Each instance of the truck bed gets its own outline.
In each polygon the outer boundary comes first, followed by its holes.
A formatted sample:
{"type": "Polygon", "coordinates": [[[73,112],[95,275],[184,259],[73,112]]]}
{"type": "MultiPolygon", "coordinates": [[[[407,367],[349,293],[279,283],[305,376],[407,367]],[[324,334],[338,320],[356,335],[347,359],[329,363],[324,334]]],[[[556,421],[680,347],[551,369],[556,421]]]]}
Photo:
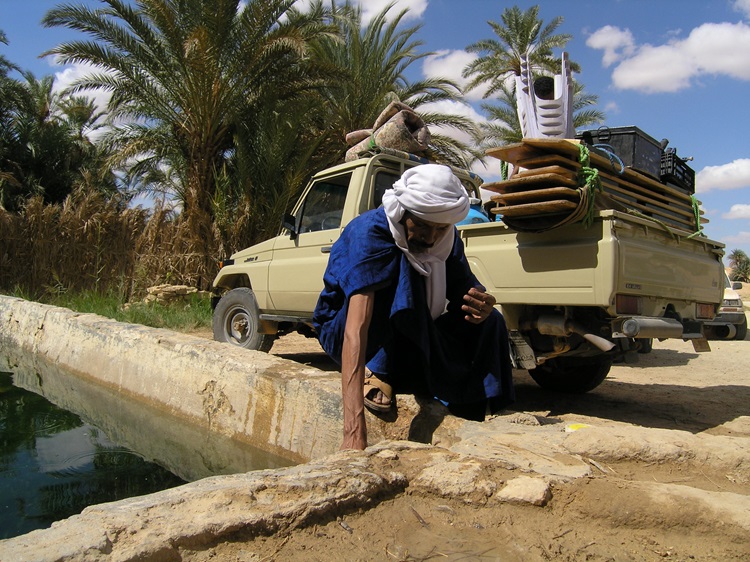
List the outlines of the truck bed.
{"type": "Polygon", "coordinates": [[[579,306],[600,307],[615,317],[615,298],[617,294],[643,297],[643,316],[662,316],[669,305],[683,317],[695,317],[695,302],[719,304],[722,297],[722,266],[723,244],[701,237],[688,237],[690,233],[673,230],[649,220],[617,211],[605,210],[599,212],[593,224],[588,229],[577,223],[542,233],[515,232],[501,222],[467,226],[460,229],[472,269],[503,306],[518,305],[579,306]]]}

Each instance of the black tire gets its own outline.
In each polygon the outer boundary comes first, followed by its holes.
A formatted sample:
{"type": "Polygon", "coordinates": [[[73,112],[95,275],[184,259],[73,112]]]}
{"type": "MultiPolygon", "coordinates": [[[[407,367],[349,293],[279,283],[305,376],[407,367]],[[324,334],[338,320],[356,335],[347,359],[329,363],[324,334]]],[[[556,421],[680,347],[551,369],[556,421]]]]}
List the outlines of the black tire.
{"type": "Polygon", "coordinates": [[[258,333],[260,323],[258,306],[252,289],[242,287],[234,289],[225,294],[219,301],[214,311],[212,323],[214,340],[222,342],[227,342],[248,349],[269,352],[276,336],[258,333]]]}
{"type": "Polygon", "coordinates": [[[559,357],[551,359],[533,369],[529,370],[529,374],[536,383],[545,390],[570,393],[584,393],[592,390],[601,384],[606,378],[611,367],[612,361],[609,357],[600,356],[591,358],[571,358],[559,357]]]}
{"type": "Polygon", "coordinates": [[[747,317],[742,324],[736,326],[736,331],[735,340],[745,340],[747,333],[747,317]]]}

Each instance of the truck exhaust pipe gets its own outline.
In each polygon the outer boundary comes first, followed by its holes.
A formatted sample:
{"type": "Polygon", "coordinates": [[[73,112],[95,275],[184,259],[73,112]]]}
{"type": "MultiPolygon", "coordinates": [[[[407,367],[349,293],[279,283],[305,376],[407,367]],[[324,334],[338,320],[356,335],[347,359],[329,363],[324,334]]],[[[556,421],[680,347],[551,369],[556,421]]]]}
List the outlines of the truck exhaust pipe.
{"type": "Polygon", "coordinates": [[[683,326],[680,321],[672,318],[635,317],[623,320],[618,330],[613,330],[613,336],[623,336],[631,338],[651,338],[658,339],[675,338],[680,339],[683,334],[683,326]]]}
{"type": "Polygon", "coordinates": [[[567,319],[562,316],[545,315],[540,317],[535,321],[529,322],[523,327],[528,328],[536,328],[541,334],[562,337],[567,337],[574,333],[581,336],[590,343],[602,351],[606,352],[612,350],[615,346],[615,344],[604,338],[591,333],[582,325],[570,319],[567,319]]]}

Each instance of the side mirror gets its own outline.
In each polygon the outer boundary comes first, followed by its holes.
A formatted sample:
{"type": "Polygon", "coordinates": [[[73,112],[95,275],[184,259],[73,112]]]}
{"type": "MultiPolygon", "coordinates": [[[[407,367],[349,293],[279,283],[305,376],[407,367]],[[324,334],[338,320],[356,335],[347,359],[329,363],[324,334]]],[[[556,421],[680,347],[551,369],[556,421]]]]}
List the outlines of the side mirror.
{"type": "Polygon", "coordinates": [[[290,213],[286,213],[282,223],[282,227],[290,231],[292,240],[296,239],[298,234],[298,230],[296,222],[296,217],[290,213]]]}
{"type": "Polygon", "coordinates": [[[742,289],[743,285],[742,282],[738,282],[734,281],[736,282],[732,282],[732,289],[734,290],[738,290],[742,289]]]}

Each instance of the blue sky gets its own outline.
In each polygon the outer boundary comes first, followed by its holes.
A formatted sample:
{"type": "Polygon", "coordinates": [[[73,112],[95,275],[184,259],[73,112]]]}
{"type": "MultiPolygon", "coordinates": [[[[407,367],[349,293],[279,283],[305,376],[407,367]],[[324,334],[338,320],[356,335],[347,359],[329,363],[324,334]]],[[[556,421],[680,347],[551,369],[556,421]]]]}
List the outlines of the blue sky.
{"type": "MultiPolygon", "coordinates": [[[[473,55],[464,50],[477,40],[495,37],[487,21],[499,22],[503,8],[515,5],[525,9],[537,4],[545,24],[558,15],[565,18],[558,31],[574,36],[565,50],[583,69],[575,78],[586,86],[586,91],[599,96],[598,108],[607,114],[605,126],[636,126],[658,140],[668,138],[680,157],[693,157],[689,164],[696,172],[697,193],[710,223],[704,228],[707,235],[726,244],[728,252],[738,247],[750,255],[750,115],[750,0],[548,0],[507,3],[489,0],[397,0],[396,9],[409,8],[408,24],[422,24],[418,37],[435,55],[412,69],[412,78],[439,75],[462,81],[461,70],[473,55]]],[[[74,35],[68,30],[42,28],[39,22],[46,11],[60,2],[53,0],[0,0],[0,28],[7,34],[9,45],[0,45],[0,53],[14,63],[41,76],[55,73],[61,86],[80,73],[80,69],[58,67],[37,55],[74,35]]],[[[484,120],[479,104],[482,92],[470,92],[467,96],[470,105],[445,108],[484,120]]],[[[385,7],[387,0],[362,0],[367,14],[385,7]]],[[[499,172],[490,160],[490,168],[479,172],[487,179],[494,179],[499,172]]]]}

